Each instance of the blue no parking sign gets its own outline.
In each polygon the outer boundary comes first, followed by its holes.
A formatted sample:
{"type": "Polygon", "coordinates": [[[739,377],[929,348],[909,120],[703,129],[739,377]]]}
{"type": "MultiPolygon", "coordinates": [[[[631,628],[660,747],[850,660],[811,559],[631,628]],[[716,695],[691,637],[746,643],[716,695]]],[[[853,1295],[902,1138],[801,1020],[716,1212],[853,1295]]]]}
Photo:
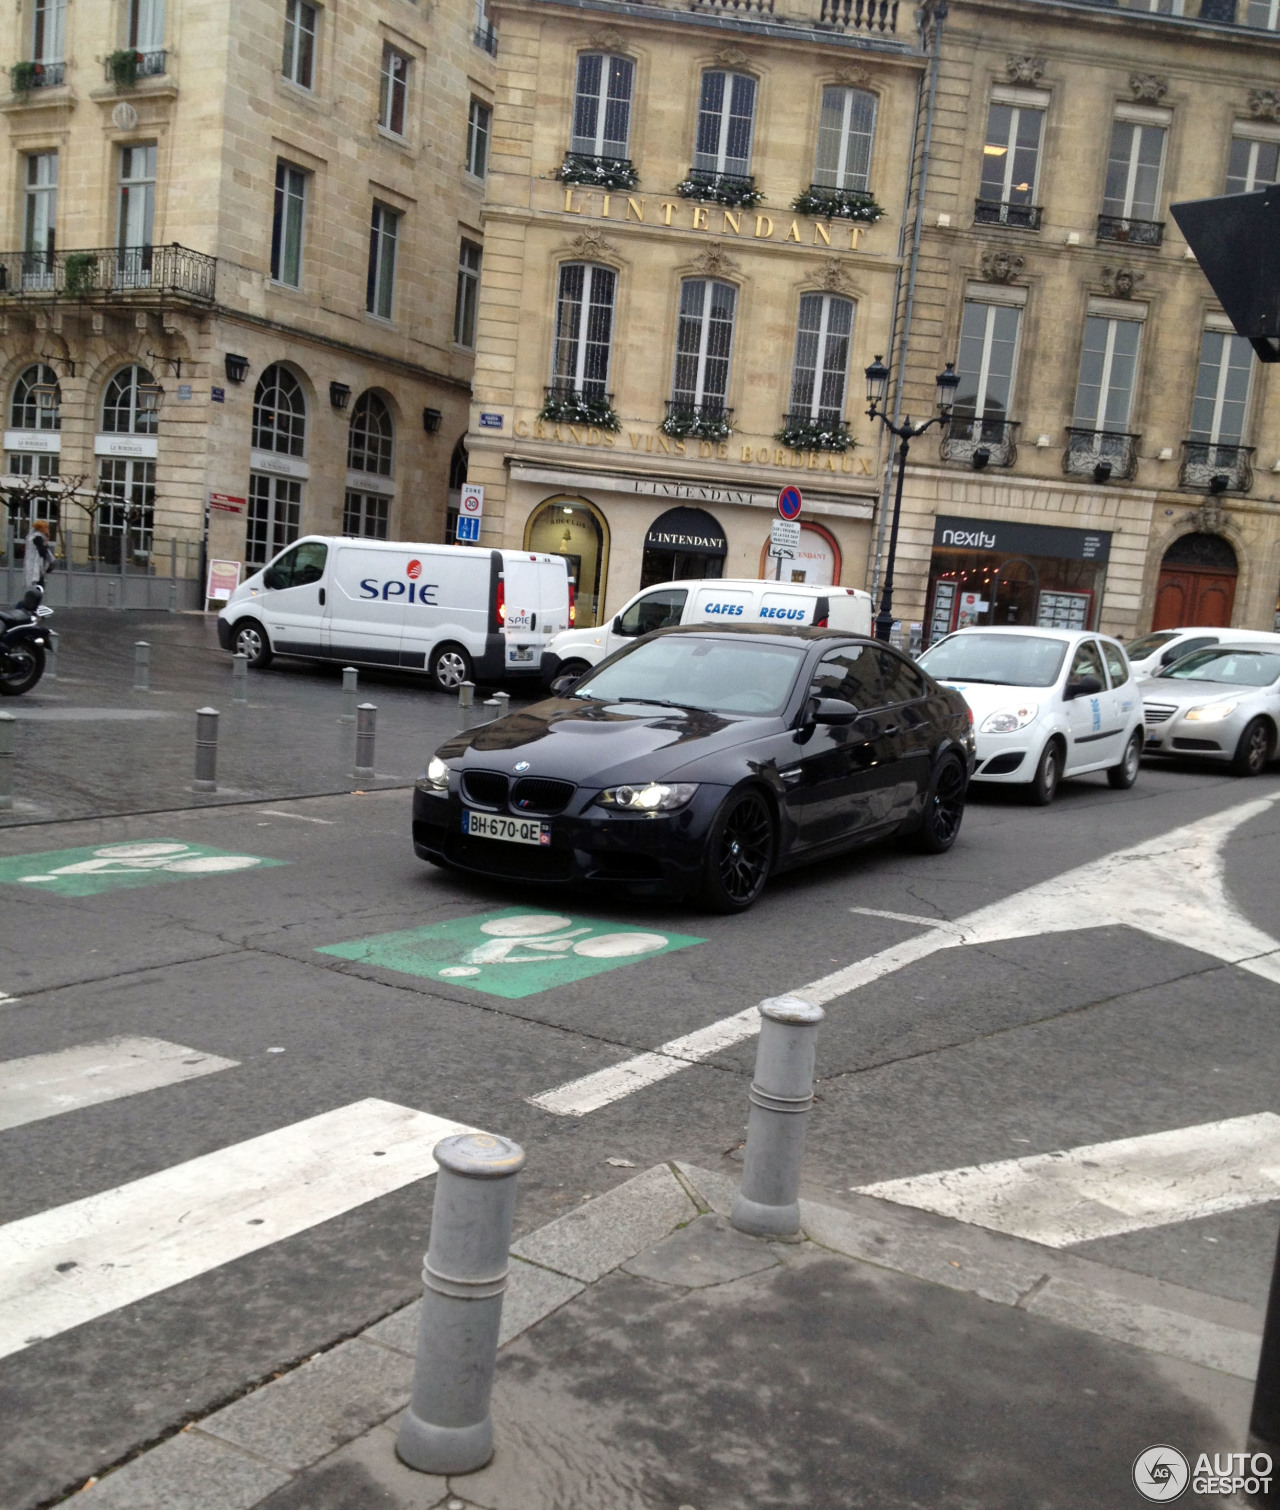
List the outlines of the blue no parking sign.
{"type": "Polygon", "coordinates": [[[800,489],[794,485],[788,485],[780,491],[777,503],[778,511],[783,519],[791,521],[797,519],[802,509],[802,497],[800,489]]]}

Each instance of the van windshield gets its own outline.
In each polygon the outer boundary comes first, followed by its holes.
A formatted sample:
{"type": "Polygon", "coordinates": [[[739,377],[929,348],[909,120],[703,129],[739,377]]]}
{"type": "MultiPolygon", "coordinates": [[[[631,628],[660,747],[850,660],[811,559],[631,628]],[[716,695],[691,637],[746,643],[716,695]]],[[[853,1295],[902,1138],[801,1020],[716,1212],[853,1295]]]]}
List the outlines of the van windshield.
{"type": "Polygon", "coordinates": [[[767,716],[779,714],[785,707],[806,652],[800,648],[755,641],[674,634],[637,644],[575,687],[573,697],[617,703],[632,701],[730,714],[767,716]]]}
{"type": "Polygon", "coordinates": [[[958,633],[934,645],[919,658],[919,664],[937,680],[972,682],[1024,687],[1050,687],[1056,683],[1068,648],[1068,640],[1051,637],[1007,634],[958,633]]]}
{"type": "Polygon", "coordinates": [[[1178,631],[1159,631],[1143,636],[1129,643],[1126,647],[1128,657],[1131,662],[1144,659],[1174,639],[1178,631]]]}

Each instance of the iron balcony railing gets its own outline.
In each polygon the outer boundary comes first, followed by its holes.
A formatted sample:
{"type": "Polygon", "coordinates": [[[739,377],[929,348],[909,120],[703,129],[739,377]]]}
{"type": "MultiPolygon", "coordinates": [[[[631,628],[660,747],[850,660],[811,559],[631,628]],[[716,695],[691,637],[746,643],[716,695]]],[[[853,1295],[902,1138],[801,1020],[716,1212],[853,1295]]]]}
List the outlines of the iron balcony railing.
{"type": "Polygon", "coordinates": [[[24,93],[33,89],[61,86],[65,79],[65,63],[61,61],[55,62],[36,62],[15,64],[9,71],[11,88],[14,93],[24,93]]]}
{"type": "Polygon", "coordinates": [[[782,414],[780,427],[774,438],[795,451],[832,451],[842,453],[855,445],[848,421],[844,420],[836,409],[822,410],[815,416],[807,409],[788,411],[782,414]]]}
{"type": "Polygon", "coordinates": [[[1183,444],[1183,458],[1180,470],[1180,485],[1187,489],[1212,493],[1231,492],[1247,492],[1253,484],[1252,458],[1255,448],[1232,444],[1215,443],[1187,439],[1183,444]]]}
{"type": "Polygon", "coordinates": [[[1098,218],[1097,240],[1158,248],[1162,243],[1164,223],[1101,213],[1098,218]]]}
{"type": "Polygon", "coordinates": [[[660,427],[663,433],[677,438],[690,437],[709,440],[726,439],[732,432],[733,409],[725,406],[718,400],[705,400],[701,403],[692,403],[686,400],[668,400],[665,405],[666,413],[660,427]]]}
{"type": "Polygon", "coordinates": [[[556,177],[562,183],[621,190],[634,187],[640,179],[632,159],[589,154],[567,149],[556,177]]]}
{"type": "Polygon", "coordinates": [[[474,44],[496,58],[498,49],[497,34],[495,29],[490,23],[485,23],[475,28],[473,40],[474,44]]]}
{"type": "Polygon", "coordinates": [[[620,423],[613,404],[613,395],[604,391],[602,384],[589,381],[579,386],[570,381],[559,381],[546,387],[544,404],[538,418],[559,423],[582,424],[614,432],[620,429],[620,423]]]}
{"type": "Polygon", "coordinates": [[[1041,227],[1042,207],[1033,205],[996,201],[980,198],[975,201],[974,222],[980,224],[994,224],[1022,230],[1039,231],[1041,227]]]}
{"type": "Polygon", "coordinates": [[[896,33],[899,5],[898,0],[822,0],[819,24],[828,25],[842,31],[863,31],[875,33],[896,33]]]}
{"type": "Polygon", "coordinates": [[[963,463],[968,465],[1012,467],[1017,459],[1017,438],[1021,423],[1003,418],[963,416],[952,414],[941,441],[940,454],[944,460],[963,463]]]}
{"type": "Polygon", "coordinates": [[[63,250],[47,252],[19,251],[0,252],[0,300],[40,295],[84,299],[141,292],[161,292],[212,301],[215,295],[216,258],[173,244],[168,245],[63,250]]]}
{"type": "MultiPolygon", "coordinates": [[[[136,56],[135,79],[163,76],[166,71],[167,51],[162,49],[157,50],[137,51],[136,56]]],[[[119,83],[116,70],[109,57],[104,63],[104,75],[107,83],[119,83]]]]}
{"type": "Polygon", "coordinates": [[[1063,455],[1063,468],[1066,475],[1091,477],[1096,482],[1127,480],[1136,472],[1138,435],[1134,433],[1067,427],[1068,442],[1063,455]]]}

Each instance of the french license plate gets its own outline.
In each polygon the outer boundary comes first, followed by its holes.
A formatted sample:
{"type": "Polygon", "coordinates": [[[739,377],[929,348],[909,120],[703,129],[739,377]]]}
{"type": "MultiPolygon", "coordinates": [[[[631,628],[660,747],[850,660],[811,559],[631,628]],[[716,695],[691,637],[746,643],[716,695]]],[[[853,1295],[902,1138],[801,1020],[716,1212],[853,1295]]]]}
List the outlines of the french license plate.
{"type": "Polygon", "coordinates": [[[514,662],[518,662],[533,661],[533,646],[516,646],[509,648],[509,659],[514,662]]]}
{"type": "Polygon", "coordinates": [[[551,823],[530,819],[514,818],[466,809],[462,814],[462,832],[470,836],[538,846],[549,846],[551,839],[551,823]]]}

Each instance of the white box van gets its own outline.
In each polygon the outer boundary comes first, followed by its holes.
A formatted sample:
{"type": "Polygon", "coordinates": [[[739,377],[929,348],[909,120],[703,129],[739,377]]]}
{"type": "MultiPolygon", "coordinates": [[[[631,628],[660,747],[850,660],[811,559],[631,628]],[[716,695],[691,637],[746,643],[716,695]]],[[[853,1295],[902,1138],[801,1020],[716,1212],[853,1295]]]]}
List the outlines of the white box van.
{"type": "Polygon", "coordinates": [[[546,643],[569,624],[570,601],[567,562],[559,556],[461,546],[310,536],[298,541],[236,588],[218,619],[219,642],[225,649],[245,653],[251,665],[265,666],[275,654],[426,671],[440,690],[453,691],[465,680],[494,680],[507,675],[537,675],[546,643]]]}
{"type": "Polygon", "coordinates": [[[554,636],[542,654],[542,680],[547,687],[559,675],[578,674],[595,665],[633,639],[660,628],[678,624],[769,623],[797,626],[828,627],[870,636],[872,600],[867,592],[848,588],[748,579],[702,579],[671,581],[646,588],[629,600],[609,624],[594,628],[572,629],[554,636]]]}

